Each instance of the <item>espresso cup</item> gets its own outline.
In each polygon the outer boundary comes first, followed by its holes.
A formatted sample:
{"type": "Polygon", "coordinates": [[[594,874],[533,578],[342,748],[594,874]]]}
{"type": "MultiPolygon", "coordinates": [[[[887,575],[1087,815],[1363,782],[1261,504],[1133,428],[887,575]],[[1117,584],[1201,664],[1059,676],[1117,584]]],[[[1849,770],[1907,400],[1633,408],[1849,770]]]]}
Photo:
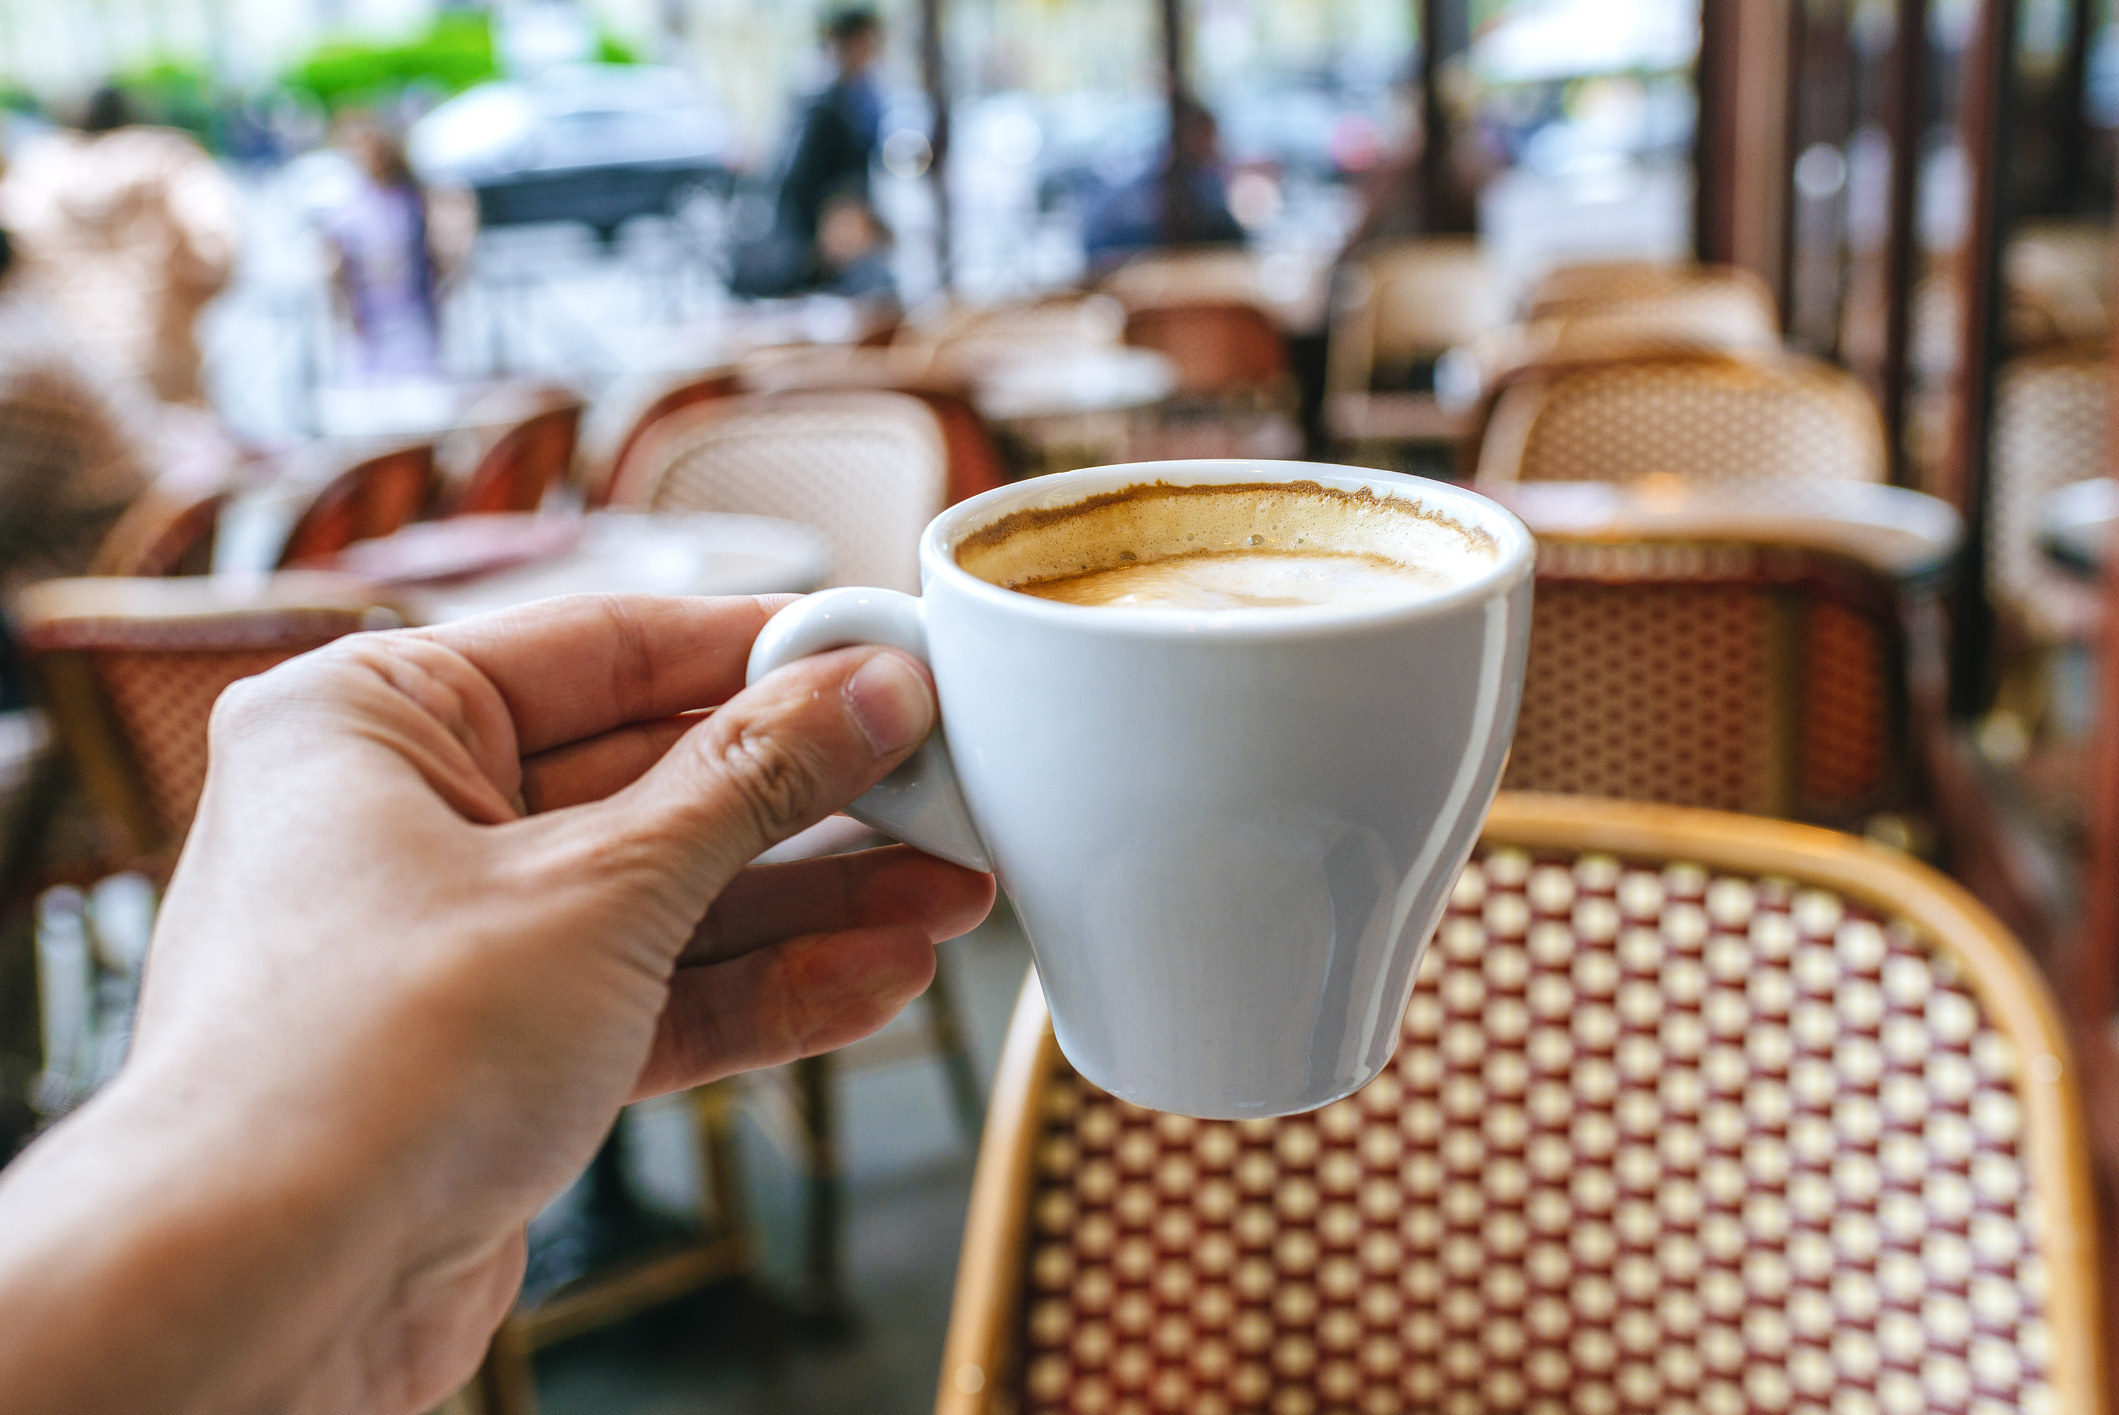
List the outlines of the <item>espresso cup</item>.
{"type": "Polygon", "coordinates": [[[955,506],[930,523],[920,544],[921,596],[878,589],[833,589],[795,602],[766,625],[748,663],[752,681],[794,658],[852,644],[889,644],[924,658],[936,680],[941,726],[910,760],[850,808],[853,816],[927,852],[996,874],[1027,933],[1061,1050],[1081,1075],[1110,1093],[1146,1107],[1206,1118],[1267,1117],[1316,1109],[1367,1084],[1389,1061],[1422,955],[1492,800],[1517,715],[1530,622],[1532,536],[1509,511],[1461,487],[1369,470],[1291,462],[1215,461],[1147,462],[1061,473],[993,490],[955,506]],[[1399,600],[1264,610],[1112,609],[1053,602],[978,579],[956,560],[966,538],[1019,511],[1066,507],[1132,486],[1303,482],[1407,502],[1491,547],[1491,556],[1448,585],[1399,600]]]}

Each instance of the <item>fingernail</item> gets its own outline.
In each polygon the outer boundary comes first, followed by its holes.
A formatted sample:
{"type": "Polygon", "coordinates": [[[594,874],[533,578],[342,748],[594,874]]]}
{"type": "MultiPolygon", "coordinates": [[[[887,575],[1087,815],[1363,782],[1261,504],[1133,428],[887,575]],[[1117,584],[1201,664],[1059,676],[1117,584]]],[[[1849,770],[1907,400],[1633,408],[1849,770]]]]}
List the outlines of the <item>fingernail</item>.
{"type": "Polygon", "coordinates": [[[893,651],[875,653],[848,681],[845,692],[853,718],[879,756],[894,753],[919,743],[933,727],[935,708],[926,679],[903,657],[893,651]]]}

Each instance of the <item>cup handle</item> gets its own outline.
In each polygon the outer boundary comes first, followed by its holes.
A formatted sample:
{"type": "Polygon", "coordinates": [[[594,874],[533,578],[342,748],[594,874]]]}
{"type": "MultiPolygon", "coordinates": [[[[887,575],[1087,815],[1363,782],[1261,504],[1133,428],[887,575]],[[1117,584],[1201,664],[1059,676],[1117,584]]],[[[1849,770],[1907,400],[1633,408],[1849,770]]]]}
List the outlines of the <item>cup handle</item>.
{"type": "MultiPolygon", "coordinates": [[[[798,658],[860,643],[899,648],[927,661],[921,599],[886,589],[840,588],[809,595],[777,613],[759,634],[748,661],[748,683],[798,658]]],[[[942,731],[937,730],[901,765],[845,809],[849,815],[927,853],[984,872],[993,867],[965,803],[942,731]]]]}

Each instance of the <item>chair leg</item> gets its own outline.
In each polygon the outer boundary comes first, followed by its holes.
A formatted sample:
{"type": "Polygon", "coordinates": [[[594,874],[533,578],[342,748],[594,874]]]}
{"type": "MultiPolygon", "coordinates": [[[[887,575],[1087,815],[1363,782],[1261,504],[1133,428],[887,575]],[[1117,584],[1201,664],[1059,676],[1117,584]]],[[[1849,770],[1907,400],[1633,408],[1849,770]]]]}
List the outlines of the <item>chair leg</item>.
{"type": "Polygon", "coordinates": [[[698,1140],[702,1190],[702,1227],[710,1236],[725,1237],[739,1244],[743,1265],[747,1270],[754,1258],[748,1222],[734,1121],[735,1092],[732,1083],[723,1081],[700,1087],[689,1093],[698,1140]]]}
{"type": "Polygon", "coordinates": [[[938,953],[936,973],[924,997],[931,1042],[942,1059],[958,1120],[967,1138],[975,1141],[981,1132],[985,1105],[959,1011],[954,1000],[946,958],[938,953]]]}
{"type": "Polygon", "coordinates": [[[479,1407],[483,1415],[537,1415],[537,1403],[530,1346],[513,1319],[504,1322],[493,1337],[476,1383],[479,1407]]]}
{"type": "Polygon", "coordinates": [[[831,1318],[845,1311],[839,1263],[843,1215],[843,1186],[835,1114],[835,1067],[832,1053],[797,1060],[792,1069],[801,1105],[803,1132],[807,1150],[807,1272],[809,1304],[817,1314],[831,1318]]]}

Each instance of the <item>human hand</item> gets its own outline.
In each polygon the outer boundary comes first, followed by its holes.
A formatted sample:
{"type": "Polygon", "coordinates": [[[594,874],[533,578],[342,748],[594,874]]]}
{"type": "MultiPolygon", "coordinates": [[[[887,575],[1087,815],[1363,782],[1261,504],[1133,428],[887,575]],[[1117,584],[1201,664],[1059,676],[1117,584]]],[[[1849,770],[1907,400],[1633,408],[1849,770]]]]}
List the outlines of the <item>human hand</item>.
{"type": "Polygon", "coordinates": [[[580,598],[422,631],[354,636],[231,689],[214,713],[210,780],[158,923],[133,1053],[116,1084],[0,1181],[0,1298],[0,1391],[52,1389],[51,1409],[417,1411],[468,1376],[520,1283],[526,1220],[583,1167],[625,1100],[843,1045],[882,1024],[929,983],[935,942],[973,928],[992,903],[991,879],[901,847],[747,870],[757,853],[838,809],[904,759],[934,723],[926,670],[897,651],[863,647],[807,658],[740,692],[750,643],[778,602],[580,598]],[[124,1241],[104,1244],[117,1284],[178,1313],[159,1347],[74,1250],[55,1253],[36,1234],[108,1230],[130,1208],[154,1228],[146,1284],[124,1241]],[[24,1329],[69,1317],[46,1280],[25,1309],[21,1275],[54,1260],[80,1267],[85,1327],[71,1386],[22,1356],[24,1329]],[[152,1398],[108,1359],[120,1330],[127,1347],[156,1354],[152,1398]],[[136,1192],[111,1193],[113,1168],[136,1192]]]}

